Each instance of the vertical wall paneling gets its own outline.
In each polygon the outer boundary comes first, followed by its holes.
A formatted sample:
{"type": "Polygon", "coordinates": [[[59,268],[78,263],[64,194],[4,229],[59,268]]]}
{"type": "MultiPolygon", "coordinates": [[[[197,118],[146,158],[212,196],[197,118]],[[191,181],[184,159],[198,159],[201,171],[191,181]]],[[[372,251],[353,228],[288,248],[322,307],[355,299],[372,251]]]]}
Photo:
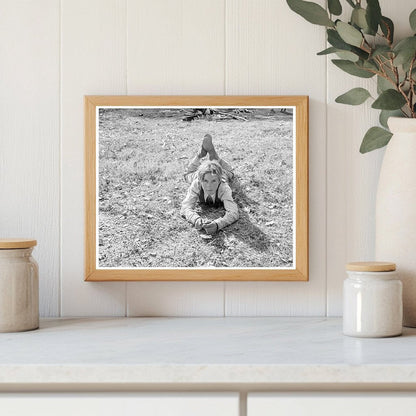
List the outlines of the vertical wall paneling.
{"type": "Polygon", "coordinates": [[[125,282],[107,283],[84,282],[84,168],[83,95],[113,95],[126,93],[126,0],[62,0],[61,67],[61,100],[62,174],[61,192],[62,196],[62,316],[107,315],[125,315],[125,282]]]}
{"type": "MultiPolygon", "coordinates": [[[[374,260],[375,220],[375,202],[379,171],[384,153],[382,149],[363,155],[359,153],[360,144],[365,133],[371,126],[378,125],[378,111],[370,109],[372,99],[360,106],[348,106],[335,103],[335,97],[355,87],[366,87],[376,98],[376,78],[364,79],[353,77],[337,68],[328,60],[328,169],[327,182],[328,192],[327,231],[328,315],[333,316],[342,315],[342,285],[345,278],[345,263],[352,261],[374,260]]],[[[383,14],[392,19],[395,25],[395,40],[411,35],[408,17],[415,4],[410,0],[402,0],[398,8],[396,3],[381,0],[380,3],[383,14]]],[[[346,5],[348,14],[351,9],[346,5]]]]}
{"type": "Polygon", "coordinates": [[[152,1],[140,0],[128,0],[128,64],[127,68],[128,80],[128,95],[220,95],[224,94],[224,0],[212,0],[208,2],[199,0],[156,0],[152,1]]]}
{"type": "Polygon", "coordinates": [[[18,0],[1,2],[0,33],[1,37],[0,48],[1,61],[0,78],[1,99],[0,104],[0,210],[0,238],[21,237],[37,239],[38,245],[33,252],[39,264],[40,290],[40,315],[45,316],[56,316],[59,312],[59,258],[60,254],[59,231],[59,145],[59,2],[54,0],[41,0],[36,2],[18,0]]]}
{"type": "Polygon", "coordinates": [[[325,36],[322,30],[306,22],[288,8],[286,1],[262,0],[254,2],[249,0],[229,0],[226,4],[226,94],[308,95],[310,100],[309,143],[310,160],[309,177],[310,195],[309,199],[310,209],[310,281],[306,283],[296,282],[226,282],[226,315],[325,315],[326,311],[325,299],[326,283],[325,260],[326,240],[325,230],[326,200],[325,180],[326,176],[326,74],[325,61],[316,56],[316,52],[325,48],[325,36]]]}
{"type": "MultiPolygon", "coordinates": [[[[129,95],[224,95],[224,0],[209,1],[179,0],[163,1],[129,0],[127,4],[128,12],[128,30],[127,90],[129,95]]],[[[193,315],[224,316],[224,282],[135,282],[128,283],[127,300],[129,316],[147,315],[184,316],[193,315]]],[[[178,221],[184,221],[180,218],[178,212],[178,221]]]]}
{"type": "Polygon", "coordinates": [[[128,283],[127,298],[127,316],[224,316],[224,282],[182,282],[142,282],[128,283]]]}

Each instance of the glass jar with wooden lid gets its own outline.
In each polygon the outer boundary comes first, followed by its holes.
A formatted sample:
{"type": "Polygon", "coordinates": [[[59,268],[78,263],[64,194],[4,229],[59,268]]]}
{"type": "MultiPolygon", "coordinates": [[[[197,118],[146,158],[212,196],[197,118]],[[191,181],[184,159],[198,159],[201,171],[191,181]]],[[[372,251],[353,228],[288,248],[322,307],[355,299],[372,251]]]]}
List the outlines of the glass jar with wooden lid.
{"type": "Polygon", "coordinates": [[[360,337],[386,337],[397,336],[402,333],[402,284],[397,275],[395,263],[386,262],[358,262],[346,264],[348,278],[344,281],[343,292],[343,331],[345,335],[360,337]]]}
{"type": "Polygon", "coordinates": [[[0,239],[0,332],[14,332],[32,330],[39,327],[39,290],[38,267],[37,263],[32,256],[32,250],[37,244],[36,240],[22,239],[0,239]]]}

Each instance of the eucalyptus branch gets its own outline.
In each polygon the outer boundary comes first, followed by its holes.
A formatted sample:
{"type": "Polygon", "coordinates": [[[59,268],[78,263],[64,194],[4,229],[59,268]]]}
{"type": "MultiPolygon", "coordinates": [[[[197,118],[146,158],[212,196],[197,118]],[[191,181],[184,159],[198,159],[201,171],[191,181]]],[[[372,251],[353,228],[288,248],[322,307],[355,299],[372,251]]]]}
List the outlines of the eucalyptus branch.
{"type": "Polygon", "coordinates": [[[412,60],[410,64],[409,73],[408,71],[409,75],[409,82],[412,83],[414,82],[412,75],[412,74],[416,60],[416,54],[412,59],[412,60]]]}
{"type": "Polygon", "coordinates": [[[369,54],[371,54],[371,53],[373,49],[370,44],[366,41],[365,37],[363,38],[364,40],[362,44],[361,43],[360,49],[364,51],[369,54]],[[368,47],[368,49],[365,48],[365,45],[369,46],[368,47]]]}
{"type": "Polygon", "coordinates": [[[385,76],[389,78],[386,72],[385,67],[387,63],[389,63],[388,59],[387,58],[384,62],[382,59],[383,57],[380,55],[375,58],[374,59],[378,62],[382,72],[385,76]]]}
{"type": "Polygon", "coordinates": [[[409,98],[408,93],[407,95],[405,91],[403,91],[403,87],[405,83],[405,79],[403,82],[399,84],[397,88],[398,90],[402,95],[406,101],[406,104],[409,108],[411,117],[413,117],[414,113],[412,108],[412,104],[409,98]]]}
{"type": "Polygon", "coordinates": [[[362,68],[357,65],[356,64],[357,68],[364,69],[366,71],[371,73],[375,75],[382,76],[383,76],[381,72],[374,70],[370,68],[362,68]]]}
{"type": "Polygon", "coordinates": [[[409,95],[410,106],[411,114],[412,117],[415,117],[415,113],[413,105],[414,89],[413,91],[414,85],[414,80],[412,75],[414,64],[415,64],[416,56],[414,56],[411,62],[409,70],[409,82],[410,86],[409,95]]]}
{"type": "Polygon", "coordinates": [[[385,39],[387,41],[388,45],[391,49],[392,45],[392,43],[390,40],[391,31],[389,26],[383,21],[381,21],[380,24],[380,30],[382,24],[385,24],[387,28],[387,37],[382,31],[381,33],[377,32],[375,35],[375,37],[378,36],[385,39]]]}
{"type": "MultiPolygon", "coordinates": [[[[369,79],[377,75],[378,96],[370,106],[375,109],[381,110],[380,123],[383,127],[371,127],[364,137],[360,151],[364,153],[386,145],[391,137],[387,124],[387,118],[392,112],[396,114],[400,112],[406,117],[416,118],[416,77],[412,73],[416,67],[416,40],[411,36],[400,39],[396,39],[393,48],[394,23],[381,12],[379,0],[345,0],[352,8],[350,19],[342,19],[342,0],[327,0],[326,4],[331,13],[312,0],[286,0],[290,8],[311,23],[327,27],[328,41],[332,46],[318,55],[331,53],[346,52],[351,53],[338,54],[343,57],[332,61],[339,68],[352,76],[369,79]],[[337,19],[337,25],[332,20],[333,14],[337,19]],[[406,75],[401,79],[402,74],[406,75]]],[[[336,102],[351,105],[361,105],[372,96],[366,88],[353,88],[336,98],[336,102]]],[[[409,17],[410,26],[416,33],[416,8],[409,17]]]]}
{"type": "Polygon", "coordinates": [[[393,62],[393,58],[391,58],[390,61],[391,65],[391,69],[394,74],[396,78],[396,85],[398,88],[400,78],[399,75],[398,69],[397,68],[394,64],[393,62]]]}
{"type": "Polygon", "coordinates": [[[387,66],[388,63],[390,71],[394,73],[395,74],[396,74],[395,70],[396,70],[398,75],[397,67],[394,64],[393,60],[393,56],[389,57],[391,58],[386,58],[386,61],[384,62],[387,66]]]}
{"type": "Polygon", "coordinates": [[[371,51],[375,48],[372,48],[372,47],[368,42],[364,36],[363,37],[363,42],[360,48],[361,49],[370,54],[371,54],[371,51]],[[368,46],[368,50],[363,47],[366,45],[368,46]]]}
{"type": "MultiPolygon", "coordinates": [[[[384,64],[382,65],[389,64],[391,64],[390,61],[392,59],[390,56],[389,58],[384,56],[385,55],[379,55],[377,56],[381,59],[379,60],[384,64]],[[384,61],[381,60],[384,58],[384,61]]],[[[391,65],[390,65],[390,69],[392,69],[391,65]]]]}
{"type": "MultiPolygon", "coordinates": [[[[397,84],[386,72],[384,68],[385,64],[390,63],[390,60],[386,59],[383,63],[382,58],[382,56],[380,55],[375,58],[380,65],[380,66],[382,73],[380,76],[388,81],[396,88],[397,88],[397,84]]],[[[392,69],[391,64],[389,69],[393,72],[393,67],[392,69]]]]}
{"type": "Polygon", "coordinates": [[[384,76],[386,77],[387,75],[384,69],[384,66],[380,56],[375,57],[373,59],[378,63],[380,68],[383,75],[384,76]]]}

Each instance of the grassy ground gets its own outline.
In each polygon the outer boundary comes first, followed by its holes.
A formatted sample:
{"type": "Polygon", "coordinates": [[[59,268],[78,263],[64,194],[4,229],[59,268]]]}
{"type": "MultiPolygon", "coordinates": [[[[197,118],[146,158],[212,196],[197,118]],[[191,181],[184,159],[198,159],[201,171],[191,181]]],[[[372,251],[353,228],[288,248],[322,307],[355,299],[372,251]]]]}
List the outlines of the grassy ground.
{"type": "MultiPolygon", "coordinates": [[[[114,110],[105,110],[100,119],[99,177],[99,263],[101,267],[289,267],[293,264],[292,254],[293,236],[293,194],[292,177],[293,169],[292,128],[292,117],[279,112],[258,118],[250,116],[248,121],[233,120],[221,121],[204,117],[190,122],[182,121],[180,116],[154,118],[146,113],[141,116],[137,110],[114,110]],[[240,219],[211,238],[206,239],[180,216],[180,206],[189,185],[183,179],[183,174],[189,162],[199,149],[202,138],[205,133],[211,134],[218,153],[234,167],[235,178],[231,186],[240,211],[240,219]]],[[[220,209],[207,209],[200,214],[209,218],[216,218],[225,212],[220,209]]]]}

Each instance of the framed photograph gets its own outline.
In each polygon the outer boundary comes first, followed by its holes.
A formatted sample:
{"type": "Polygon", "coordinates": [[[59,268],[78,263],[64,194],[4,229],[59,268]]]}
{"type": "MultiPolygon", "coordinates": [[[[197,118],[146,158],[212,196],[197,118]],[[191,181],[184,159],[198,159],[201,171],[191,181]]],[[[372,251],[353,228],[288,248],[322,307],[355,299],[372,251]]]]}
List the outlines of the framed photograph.
{"type": "Polygon", "coordinates": [[[86,221],[86,280],[91,281],[185,281],[226,280],[263,281],[267,280],[308,281],[308,96],[85,96],[86,221]]]}

